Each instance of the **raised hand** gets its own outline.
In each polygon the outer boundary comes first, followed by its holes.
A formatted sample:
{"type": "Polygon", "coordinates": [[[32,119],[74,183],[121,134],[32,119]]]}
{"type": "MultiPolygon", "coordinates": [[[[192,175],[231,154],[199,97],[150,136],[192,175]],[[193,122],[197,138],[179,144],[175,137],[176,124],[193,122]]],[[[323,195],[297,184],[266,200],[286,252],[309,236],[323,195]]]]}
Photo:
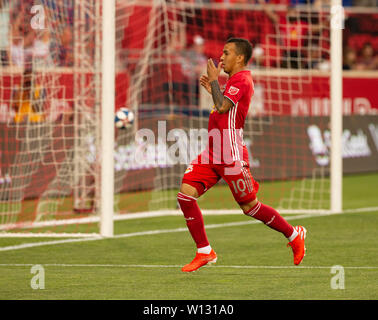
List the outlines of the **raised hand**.
{"type": "Polygon", "coordinates": [[[207,75],[210,83],[211,82],[215,80],[218,80],[218,77],[221,71],[222,66],[221,63],[218,63],[218,67],[216,67],[212,59],[208,59],[207,68],[207,75]]]}
{"type": "Polygon", "coordinates": [[[211,92],[212,94],[211,87],[208,76],[204,75],[202,75],[199,80],[201,85],[211,94],[211,92]]]}

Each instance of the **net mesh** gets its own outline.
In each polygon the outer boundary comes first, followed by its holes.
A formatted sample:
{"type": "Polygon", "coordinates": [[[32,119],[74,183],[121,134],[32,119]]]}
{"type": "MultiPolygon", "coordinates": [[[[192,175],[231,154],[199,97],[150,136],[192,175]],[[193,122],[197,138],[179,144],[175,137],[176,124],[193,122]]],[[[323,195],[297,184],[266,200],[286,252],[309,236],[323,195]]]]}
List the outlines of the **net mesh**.
{"type": "MultiPolygon", "coordinates": [[[[72,219],[80,220],[88,214],[83,210],[94,211],[97,189],[96,150],[94,146],[98,144],[99,100],[100,84],[98,71],[100,64],[99,50],[100,46],[99,6],[93,1],[76,2],[69,0],[60,1],[2,1],[2,15],[9,19],[6,28],[8,43],[2,51],[3,62],[0,71],[0,93],[3,111],[1,150],[1,173],[4,178],[1,188],[1,225],[3,230],[8,230],[38,226],[49,232],[53,221],[72,219]],[[76,207],[82,211],[75,212],[76,207]]],[[[80,223],[53,229],[58,232],[86,232],[94,229],[88,225],[84,229],[80,223]]]]}
{"type": "MultiPolygon", "coordinates": [[[[115,211],[123,213],[177,208],[176,195],[186,167],[204,146],[209,113],[212,105],[211,97],[199,87],[198,77],[206,71],[206,61],[210,57],[218,63],[225,41],[230,37],[246,37],[254,45],[253,58],[249,66],[255,83],[255,92],[244,132],[244,138],[250,153],[251,172],[263,184],[258,198],[283,209],[329,209],[329,139],[329,21],[328,10],[309,6],[292,9],[281,3],[274,6],[261,3],[228,5],[203,1],[120,1],[116,3],[116,109],[127,107],[135,113],[136,118],[132,128],[116,129],[115,162],[115,211]],[[145,139],[146,129],[155,139],[145,139]]],[[[101,56],[101,4],[96,0],[16,1],[2,0],[2,30],[8,35],[1,45],[2,65],[0,69],[1,124],[0,228],[7,231],[39,225],[49,232],[89,232],[97,230],[97,224],[92,224],[98,216],[100,182],[101,56]],[[65,227],[66,221],[75,222],[65,227]]],[[[221,181],[214,192],[209,191],[199,200],[201,208],[221,210],[237,208],[227,187],[221,181]]],[[[228,79],[225,73],[219,78],[222,87],[228,79]]]]}
{"type": "MultiPolygon", "coordinates": [[[[137,163],[127,173],[125,183],[118,183],[118,206],[120,211],[172,209],[176,207],[176,194],[187,166],[196,154],[189,151],[198,141],[190,140],[190,130],[207,128],[209,113],[213,104],[211,96],[199,87],[198,80],[200,75],[206,73],[206,62],[209,57],[218,62],[226,40],[231,37],[243,37],[251,41],[254,47],[253,58],[248,67],[252,71],[255,87],[255,92],[244,132],[244,138],[250,153],[250,163],[254,177],[267,186],[268,191],[260,194],[260,198],[281,208],[289,210],[300,209],[316,210],[329,208],[329,146],[325,145],[329,119],[329,16],[327,11],[309,6],[293,9],[284,5],[274,6],[262,4],[239,4],[195,3],[187,1],[163,2],[143,2],[139,1],[121,5],[128,24],[122,26],[125,37],[118,50],[119,65],[123,66],[129,75],[128,94],[128,105],[139,113],[136,129],[149,128],[154,132],[154,140],[141,143],[148,151],[145,156],[150,169],[144,170],[145,162],[137,163]],[[169,134],[175,135],[177,128],[184,129],[188,144],[181,148],[177,140],[169,140],[169,134]],[[174,151],[181,151],[181,159],[178,153],[169,155],[173,163],[161,161],[159,150],[174,151]],[[311,152],[311,133],[318,133],[323,142],[322,147],[314,145],[311,152]],[[122,187],[133,192],[122,194],[122,187]],[[316,157],[323,158],[325,162],[317,163],[316,157]],[[139,197],[149,199],[140,204],[139,197]],[[158,121],[163,124],[159,132],[158,121]]],[[[232,207],[233,199],[224,184],[219,183],[218,192],[209,191],[198,200],[202,208],[220,210],[232,207]],[[222,199],[218,199],[219,192],[224,192],[222,199]]],[[[124,147],[138,148],[132,134],[130,146],[125,142],[124,147]]],[[[220,81],[223,86],[227,79],[226,73],[222,75],[220,81]]],[[[121,132],[125,137],[130,133],[121,132]]]]}

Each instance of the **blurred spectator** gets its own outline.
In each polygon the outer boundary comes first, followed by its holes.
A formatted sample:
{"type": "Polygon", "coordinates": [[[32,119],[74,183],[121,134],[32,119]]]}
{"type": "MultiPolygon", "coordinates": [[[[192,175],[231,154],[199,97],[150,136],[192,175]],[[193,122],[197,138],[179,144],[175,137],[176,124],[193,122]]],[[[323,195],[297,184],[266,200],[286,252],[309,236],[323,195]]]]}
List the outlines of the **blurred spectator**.
{"type": "Polygon", "coordinates": [[[366,42],[363,46],[360,54],[357,60],[356,69],[361,70],[377,70],[378,68],[378,55],[374,54],[374,50],[371,44],[372,43],[366,42]]]}
{"type": "Polygon", "coordinates": [[[377,0],[353,0],[353,6],[370,7],[377,7],[378,5],[377,0]]]}
{"type": "Polygon", "coordinates": [[[38,85],[35,74],[33,71],[36,66],[45,67],[52,64],[52,60],[50,56],[50,34],[47,29],[33,29],[31,25],[31,15],[30,10],[33,3],[27,2],[20,2],[19,5],[15,4],[12,14],[10,26],[12,26],[10,46],[10,64],[23,68],[23,72],[20,86],[15,86],[12,95],[12,108],[15,110],[14,121],[18,123],[27,121],[37,123],[45,120],[43,111],[44,89],[38,85]]]}
{"type": "MultiPolygon", "coordinates": [[[[73,0],[61,0],[63,1],[46,2],[44,8],[48,23],[49,30],[59,31],[51,33],[50,44],[50,53],[56,66],[62,66],[69,67],[74,65],[74,46],[73,39],[74,11],[74,5],[73,0]],[[62,12],[64,12],[64,19],[61,19],[62,12]]],[[[119,6],[117,6],[117,13],[119,13],[119,6]]]]}
{"type": "Polygon", "coordinates": [[[5,66],[9,64],[9,39],[10,35],[9,33],[10,17],[10,13],[9,0],[0,0],[0,63],[5,66]]]}
{"type": "Polygon", "coordinates": [[[276,68],[280,67],[281,63],[281,51],[279,47],[274,41],[268,41],[263,44],[256,44],[253,50],[252,55],[250,66],[252,69],[271,68],[276,68]]]}
{"type": "Polygon", "coordinates": [[[190,98],[189,81],[183,74],[182,65],[183,67],[183,53],[185,49],[186,39],[186,32],[185,25],[178,22],[170,32],[166,50],[166,63],[157,64],[154,70],[156,76],[163,84],[163,91],[159,96],[165,103],[169,104],[173,103],[179,105],[186,106],[190,104],[190,98]]]}
{"type": "Polygon", "coordinates": [[[204,53],[205,44],[205,40],[199,35],[195,35],[193,39],[193,43],[189,50],[184,50],[182,57],[182,70],[184,75],[189,79],[190,83],[190,105],[198,105],[199,101],[199,79],[202,74],[206,71],[207,59],[204,53]]]}
{"type": "Polygon", "coordinates": [[[323,71],[327,71],[330,70],[330,62],[327,60],[323,58],[322,52],[322,48],[318,46],[311,46],[308,51],[308,63],[307,67],[310,69],[315,69],[323,71]]]}
{"type": "Polygon", "coordinates": [[[287,6],[286,16],[279,15],[266,5],[264,0],[259,0],[263,5],[264,10],[275,27],[277,35],[277,42],[284,50],[284,57],[282,63],[282,67],[287,68],[300,68],[304,67],[303,60],[303,54],[302,50],[304,45],[303,41],[308,33],[308,24],[301,21],[297,11],[293,6],[287,6]]]}
{"type": "Polygon", "coordinates": [[[286,68],[295,68],[293,69],[304,68],[306,65],[306,55],[310,54],[306,52],[307,44],[309,39],[315,40],[320,37],[312,37],[312,35],[320,34],[325,26],[324,22],[320,21],[316,23],[310,23],[309,19],[306,15],[306,19],[302,19],[300,12],[297,8],[291,5],[287,5],[286,15],[280,15],[273,11],[270,7],[266,5],[264,0],[259,0],[263,7],[264,11],[275,26],[277,37],[277,44],[280,45],[283,50],[283,57],[281,67],[286,68]]]}
{"type": "Polygon", "coordinates": [[[263,68],[265,67],[265,63],[264,58],[265,60],[264,51],[264,50],[258,43],[253,49],[251,62],[250,65],[252,68],[257,69],[263,68]]]}
{"type": "Polygon", "coordinates": [[[18,66],[23,66],[27,63],[31,63],[31,58],[32,48],[34,44],[35,36],[35,32],[30,26],[28,17],[22,11],[13,14],[12,24],[12,30],[10,48],[11,60],[11,64],[18,66]]]}
{"type": "Polygon", "coordinates": [[[281,66],[282,62],[282,51],[283,51],[280,45],[273,39],[270,39],[263,44],[261,46],[264,52],[264,66],[267,67],[279,68],[281,66]]]}
{"type": "Polygon", "coordinates": [[[58,40],[57,51],[59,56],[55,59],[57,60],[59,65],[62,66],[73,66],[74,61],[73,48],[73,37],[72,26],[65,26],[58,40]]]}
{"type": "MultiPolygon", "coordinates": [[[[312,4],[316,7],[329,6],[331,1],[332,0],[290,0],[292,5],[300,4],[303,5],[308,4],[312,4]]],[[[354,0],[342,0],[342,6],[347,7],[347,6],[351,6],[353,5],[353,1],[356,1],[354,0]]]]}
{"type": "Polygon", "coordinates": [[[31,25],[31,12],[30,14],[31,4],[27,4],[21,3],[21,7],[13,12],[12,23],[12,30],[10,47],[11,63],[16,66],[29,68],[33,63],[33,67],[38,66],[44,67],[54,65],[50,53],[50,33],[48,28],[42,29],[33,29],[31,25]]]}
{"type": "Polygon", "coordinates": [[[21,87],[15,87],[12,96],[12,100],[13,102],[12,107],[15,112],[14,118],[14,122],[19,123],[28,121],[33,123],[37,123],[41,122],[45,120],[45,118],[43,110],[44,92],[42,88],[34,83],[33,70],[31,65],[27,65],[24,69],[22,77],[22,83],[21,87]]]}
{"type": "Polygon", "coordinates": [[[38,35],[34,41],[32,49],[33,51],[32,53],[34,61],[33,60],[34,66],[46,67],[49,66],[54,66],[54,63],[50,53],[51,47],[50,33],[47,28],[46,30],[41,30],[38,35]]]}
{"type": "Polygon", "coordinates": [[[187,50],[183,50],[183,71],[185,75],[190,76],[194,76],[196,77],[201,75],[204,71],[204,69],[207,63],[207,59],[204,53],[205,43],[204,38],[199,35],[195,35],[193,39],[193,43],[191,47],[187,50]]]}
{"type": "Polygon", "coordinates": [[[356,68],[357,57],[357,53],[355,49],[350,47],[346,47],[343,51],[343,70],[352,70],[356,68]]]}

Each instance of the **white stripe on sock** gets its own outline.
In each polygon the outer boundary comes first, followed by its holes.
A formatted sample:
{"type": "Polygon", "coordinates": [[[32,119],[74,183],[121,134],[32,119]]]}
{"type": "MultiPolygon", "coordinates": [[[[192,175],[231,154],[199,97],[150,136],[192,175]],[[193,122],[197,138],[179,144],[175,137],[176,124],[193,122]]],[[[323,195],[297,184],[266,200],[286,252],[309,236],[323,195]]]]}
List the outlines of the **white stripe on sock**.
{"type": "Polygon", "coordinates": [[[296,228],[293,228],[293,232],[291,236],[289,237],[288,238],[289,243],[290,242],[293,241],[298,234],[298,232],[294,229],[296,228]]]}
{"type": "Polygon", "coordinates": [[[252,211],[247,212],[246,215],[248,215],[252,217],[258,212],[261,206],[261,204],[259,201],[258,203],[255,207],[250,210],[252,211]]]}
{"type": "Polygon", "coordinates": [[[210,245],[208,245],[208,246],[200,248],[197,249],[198,254],[199,253],[210,254],[210,253],[212,249],[210,245]]]}

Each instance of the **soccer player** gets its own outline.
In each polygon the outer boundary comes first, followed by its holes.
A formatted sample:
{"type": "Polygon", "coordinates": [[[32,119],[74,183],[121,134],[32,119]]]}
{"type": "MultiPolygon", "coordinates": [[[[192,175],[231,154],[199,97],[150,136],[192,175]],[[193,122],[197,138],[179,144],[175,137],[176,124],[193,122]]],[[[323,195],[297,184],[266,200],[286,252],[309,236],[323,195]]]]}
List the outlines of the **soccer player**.
{"type": "Polygon", "coordinates": [[[201,76],[200,83],[212,96],[214,104],[209,120],[208,128],[209,136],[207,147],[188,167],[183,177],[180,191],[177,196],[178,202],[186,220],[186,224],[197,247],[196,255],[193,261],[183,267],[182,272],[191,272],[209,263],[216,263],[217,257],[208,240],[201,211],[197,203],[197,198],[212,187],[222,178],[227,182],[236,201],[246,215],[261,221],[271,228],[283,234],[288,240],[293,252],[295,265],[300,264],[305,254],[305,243],[306,229],[301,226],[293,227],[274,209],[258,201],[256,195],[260,184],[254,180],[249,167],[247,148],[243,142],[242,132],[254,89],[251,73],[246,67],[252,55],[252,46],[248,40],[239,38],[230,38],[225,45],[217,68],[211,58],[207,63],[207,75],[201,76]],[[222,93],[219,85],[218,78],[222,68],[230,76],[222,93]]]}

